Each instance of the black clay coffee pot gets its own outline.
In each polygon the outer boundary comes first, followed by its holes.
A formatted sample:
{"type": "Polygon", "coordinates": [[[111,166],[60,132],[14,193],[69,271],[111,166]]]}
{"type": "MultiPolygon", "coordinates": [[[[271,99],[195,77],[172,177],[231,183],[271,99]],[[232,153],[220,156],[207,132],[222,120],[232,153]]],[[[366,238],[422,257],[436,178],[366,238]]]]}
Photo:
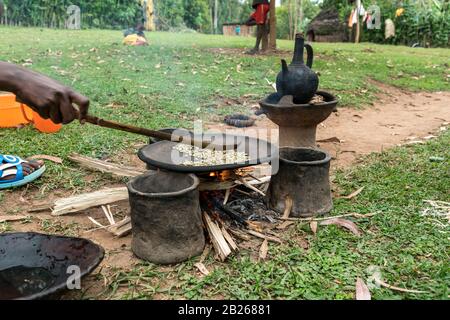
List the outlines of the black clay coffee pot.
{"type": "Polygon", "coordinates": [[[292,95],[294,98],[294,103],[299,104],[304,104],[309,102],[314,97],[319,85],[319,79],[316,73],[311,70],[313,62],[313,49],[309,44],[305,44],[304,38],[302,34],[297,34],[296,38],[294,56],[291,64],[288,67],[286,60],[282,60],[282,71],[278,74],[276,83],[278,93],[282,96],[292,95]],[[303,56],[305,47],[307,51],[307,63],[305,65],[303,56]]]}

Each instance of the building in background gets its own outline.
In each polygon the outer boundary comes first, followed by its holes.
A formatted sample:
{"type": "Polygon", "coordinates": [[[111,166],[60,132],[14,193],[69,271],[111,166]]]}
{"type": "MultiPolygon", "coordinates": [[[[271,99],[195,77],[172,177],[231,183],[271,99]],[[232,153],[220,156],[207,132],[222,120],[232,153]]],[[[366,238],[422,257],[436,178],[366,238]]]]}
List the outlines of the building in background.
{"type": "Polygon", "coordinates": [[[339,17],[339,12],[334,8],[330,8],[321,11],[310,23],[307,28],[307,37],[308,41],[313,42],[344,42],[348,41],[349,36],[347,31],[346,24],[341,21],[339,17]]]}
{"type": "Polygon", "coordinates": [[[252,26],[248,26],[244,24],[238,23],[224,23],[223,26],[223,32],[224,36],[238,36],[249,37],[254,35],[254,29],[256,29],[252,26]]]}

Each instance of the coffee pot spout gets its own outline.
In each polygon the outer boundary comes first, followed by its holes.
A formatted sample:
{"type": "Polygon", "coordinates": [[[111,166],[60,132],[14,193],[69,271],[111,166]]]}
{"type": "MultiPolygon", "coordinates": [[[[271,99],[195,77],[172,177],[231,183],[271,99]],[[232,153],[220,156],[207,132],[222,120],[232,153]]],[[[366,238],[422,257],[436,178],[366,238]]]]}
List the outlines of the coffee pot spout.
{"type": "Polygon", "coordinates": [[[289,72],[288,64],[287,64],[286,60],[282,59],[281,61],[282,65],[282,69],[283,75],[287,75],[289,72]]]}

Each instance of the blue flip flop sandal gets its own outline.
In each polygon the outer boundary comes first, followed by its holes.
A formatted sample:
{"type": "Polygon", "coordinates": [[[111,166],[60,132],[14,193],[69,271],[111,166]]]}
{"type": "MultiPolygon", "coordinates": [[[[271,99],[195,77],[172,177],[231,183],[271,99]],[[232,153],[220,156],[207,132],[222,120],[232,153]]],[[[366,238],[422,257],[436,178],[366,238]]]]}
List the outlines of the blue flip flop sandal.
{"type": "Polygon", "coordinates": [[[4,180],[0,180],[0,189],[5,189],[17,187],[27,184],[35,180],[41,176],[45,171],[46,167],[44,165],[40,168],[29,175],[25,177],[23,170],[22,163],[28,162],[16,156],[6,155],[0,155],[0,179],[7,176],[14,175],[16,176],[12,179],[4,180]]]}

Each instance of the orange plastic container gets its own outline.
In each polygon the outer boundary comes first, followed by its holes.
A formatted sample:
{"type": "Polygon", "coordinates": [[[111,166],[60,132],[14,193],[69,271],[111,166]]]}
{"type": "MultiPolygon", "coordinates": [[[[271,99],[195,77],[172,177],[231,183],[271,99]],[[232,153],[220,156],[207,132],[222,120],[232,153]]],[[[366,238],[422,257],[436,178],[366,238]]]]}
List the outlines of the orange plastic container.
{"type": "Polygon", "coordinates": [[[0,128],[9,128],[16,127],[20,125],[27,124],[30,122],[25,116],[31,117],[32,115],[31,109],[25,112],[22,111],[22,104],[16,102],[14,94],[0,92],[0,128]]]}
{"type": "Polygon", "coordinates": [[[0,93],[0,128],[7,128],[16,127],[24,124],[33,123],[35,128],[41,132],[46,133],[54,133],[59,131],[62,127],[62,125],[53,123],[51,120],[47,120],[42,118],[35,112],[25,105],[20,103],[16,102],[16,98],[14,94],[8,93],[0,93]]]}
{"type": "Polygon", "coordinates": [[[53,123],[54,122],[49,119],[44,119],[41,117],[34,111],[33,111],[28,107],[24,105],[22,105],[23,114],[26,119],[31,123],[33,123],[35,128],[38,130],[43,133],[55,133],[59,131],[62,127],[62,125],[53,123]],[[28,115],[31,111],[32,116],[31,120],[28,115]]]}

